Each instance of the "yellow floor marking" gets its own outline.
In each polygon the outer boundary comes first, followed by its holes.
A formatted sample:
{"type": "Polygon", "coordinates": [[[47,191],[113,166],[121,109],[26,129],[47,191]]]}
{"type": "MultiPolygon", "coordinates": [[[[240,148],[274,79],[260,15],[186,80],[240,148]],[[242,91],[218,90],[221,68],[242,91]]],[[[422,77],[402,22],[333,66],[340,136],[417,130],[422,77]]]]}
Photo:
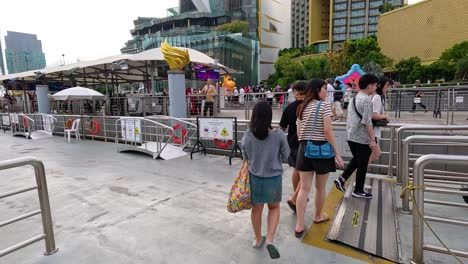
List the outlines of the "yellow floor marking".
{"type": "MultiPolygon", "coordinates": [[[[362,251],[356,250],[350,247],[333,243],[326,241],[326,236],[328,232],[330,225],[332,222],[331,220],[326,222],[319,224],[313,224],[308,230],[303,239],[303,243],[316,247],[334,252],[360,260],[370,263],[377,264],[389,264],[393,263],[393,262],[373,256],[373,255],[366,253],[362,251]]],[[[343,194],[339,191],[333,186],[326,200],[323,210],[323,212],[329,215],[332,220],[334,216],[335,209],[341,201],[343,194]]]]}

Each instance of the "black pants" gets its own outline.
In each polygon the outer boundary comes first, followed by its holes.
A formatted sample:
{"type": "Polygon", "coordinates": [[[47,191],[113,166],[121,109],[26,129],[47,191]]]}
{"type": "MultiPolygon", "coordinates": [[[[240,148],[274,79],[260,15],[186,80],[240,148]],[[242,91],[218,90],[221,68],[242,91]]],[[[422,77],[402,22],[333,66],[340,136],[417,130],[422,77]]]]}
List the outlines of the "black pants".
{"type": "Polygon", "coordinates": [[[413,103],[412,110],[415,111],[416,110],[416,106],[418,105],[422,108],[426,110],[428,108],[422,103],[413,103]]]}
{"type": "Polygon", "coordinates": [[[209,102],[205,101],[203,112],[203,116],[207,116],[207,114],[208,108],[210,111],[210,116],[212,117],[214,115],[213,108],[213,102],[209,102]]]}
{"type": "Polygon", "coordinates": [[[343,172],[342,176],[346,181],[351,176],[353,172],[357,169],[356,176],[356,182],[354,192],[359,193],[364,191],[364,187],[367,170],[369,158],[372,152],[371,148],[367,145],[349,141],[347,141],[353,156],[349,163],[346,167],[343,172]]]}

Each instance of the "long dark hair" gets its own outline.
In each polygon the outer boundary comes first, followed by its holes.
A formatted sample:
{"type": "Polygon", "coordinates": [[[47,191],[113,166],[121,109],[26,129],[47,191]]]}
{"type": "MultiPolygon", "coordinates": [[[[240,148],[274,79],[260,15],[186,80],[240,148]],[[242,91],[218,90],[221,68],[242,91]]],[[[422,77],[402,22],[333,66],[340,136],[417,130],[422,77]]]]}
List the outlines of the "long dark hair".
{"type": "Polygon", "coordinates": [[[319,94],[322,87],[326,84],[324,80],[320,79],[313,79],[309,81],[306,91],[306,93],[304,101],[298,108],[296,114],[298,118],[302,120],[302,115],[307,105],[313,100],[320,100],[319,94]]]}
{"type": "Polygon", "coordinates": [[[380,78],[379,76],[378,85],[376,91],[376,93],[382,97],[383,97],[383,89],[387,83],[387,82],[391,81],[387,78],[388,77],[382,76],[380,78]]]}
{"type": "Polygon", "coordinates": [[[256,103],[253,109],[251,118],[250,123],[250,128],[253,134],[257,139],[261,140],[265,139],[268,135],[269,131],[272,127],[271,128],[272,118],[272,109],[270,105],[267,101],[261,101],[256,103]]]}

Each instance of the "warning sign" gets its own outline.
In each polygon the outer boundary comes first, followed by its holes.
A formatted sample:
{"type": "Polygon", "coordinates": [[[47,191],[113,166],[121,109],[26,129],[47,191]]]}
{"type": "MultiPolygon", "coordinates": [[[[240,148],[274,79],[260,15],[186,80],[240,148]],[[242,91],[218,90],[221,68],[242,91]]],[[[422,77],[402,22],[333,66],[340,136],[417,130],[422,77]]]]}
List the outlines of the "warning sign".
{"type": "Polygon", "coordinates": [[[212,139],[233,140],[234,130],[234,120],[230,118],[199,118],[199,134],[201,138],[212,139]]]}

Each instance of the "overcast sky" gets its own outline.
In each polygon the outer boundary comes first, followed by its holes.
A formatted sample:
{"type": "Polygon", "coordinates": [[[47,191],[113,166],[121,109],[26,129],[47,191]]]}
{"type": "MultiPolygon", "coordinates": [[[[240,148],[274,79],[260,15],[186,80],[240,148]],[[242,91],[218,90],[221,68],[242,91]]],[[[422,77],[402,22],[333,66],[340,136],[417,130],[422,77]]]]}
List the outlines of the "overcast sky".
{"type": "MultiPolygon", "coordinates": [[[[117,0],[110,1],[94,0],[67,1],[61,0],[43,0],[39,1],[27,0],[1,0],[0,28],[2,45],[4,50],[4,38],[7,30],[36,34],[42,42],[43,50],[46,55],[47,65],[55,65],[61,63],[63,53],[67,63],[74,62],[78,59],[83,60],[89,60],[112,55],[120,54],[120,50],[131,37],[129,31],[133,28],[133,20],[139,16],[146,17],[165,17],[167,8],[178,6],[178,0],[133,0],[129,1],[117,0]]],[[[410,4],[422,0],[409,0],[410,4]]]]}

